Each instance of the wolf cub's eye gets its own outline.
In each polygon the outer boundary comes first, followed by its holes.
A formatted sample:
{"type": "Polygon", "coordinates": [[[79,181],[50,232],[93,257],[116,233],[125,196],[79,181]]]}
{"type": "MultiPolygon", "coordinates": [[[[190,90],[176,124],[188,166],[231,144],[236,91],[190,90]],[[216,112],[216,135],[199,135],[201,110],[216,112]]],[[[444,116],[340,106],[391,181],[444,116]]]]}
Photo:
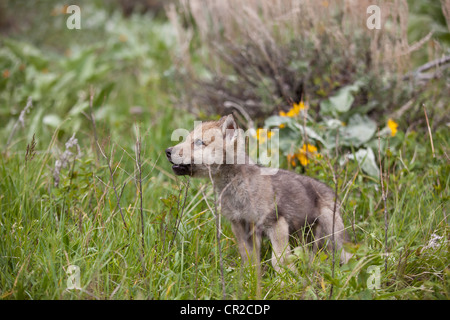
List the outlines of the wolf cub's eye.
{"type": "Polygon", "coordinates": [[[200,146],[204,145],[204,142],[200,139],[196,139],[194,142],[194,143],[196,146],[200,146]]]}

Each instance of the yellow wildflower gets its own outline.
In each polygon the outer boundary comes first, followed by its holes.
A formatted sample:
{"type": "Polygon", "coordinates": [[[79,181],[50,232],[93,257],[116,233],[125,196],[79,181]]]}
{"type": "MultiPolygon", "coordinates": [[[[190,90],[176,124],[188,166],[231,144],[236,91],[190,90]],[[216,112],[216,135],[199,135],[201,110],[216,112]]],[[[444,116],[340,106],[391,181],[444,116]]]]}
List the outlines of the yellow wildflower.
{"type": "Polygon", "coordinates": [[[310,161],[311,155],[313,155],[317,153],[317,149],[315,146],[308,144],[304,144],[302,148],[299,151],[301,152],[297,153],[297,157],[300,162],[303,166],[306,166],[310,161]]]}
{"type": "Polygon", "coordinates": [[[281,116],[293,117],[297,116],[300,112],[302,110],[306,109],[307,107],[302,100],[298,103],[294,103],[292,107],[288,112],[280,111],[279,114],[281,116]]]}
{"type": "Polygon", "coordinates": [[[296,166],[295,157],[297,155],[293,154],[288,154],[287,157],[287,161],[294,167],[296,166]]]}
{"type": "Polygon", "coordinates": [[[392,119],[388,119],[387,125],[391,131],[391,136],[395,136],[397,132],[398,124],[399,123],[397,123],[393,120],[392,119]]]}
{"type": "Polygon", "coordinates": [[[281,129],[285,128],[286,125],[283,123],[282,122],[279,126],[280,130],[281,129]]]}
{"type": "Polygon", "coordinates": [[[295,103],[293,104],[293,108],[297,113],[297,114],[302,110],[306,109],[307,108],[303,101],[301,101],[297,104],[295,103]]]}
{"type": "Polygon", "coordinates": [[[305,166],[309,164],[312,157],[320,157],[320,154],[317,153],[318,149],[314,146],[309,144],[304,144],[296,153],[287,155],[287,159],[290,164],[295,167],[296,165],[295,158],[297,158],[302,166],[305,166]]]}
{"type": "Polygon", "coordinates": [[[292,118],[296,116],[297,114],[298,116],[298,112],[293,108],[292,108],[287,112],[287,116],[292,118]]]}
{"type": "Polygon", "coordinates": [[[266,137],[268,139],[270,139],[273,134],[273,132],[269,130],[260,128],[256,130],[256,139],[260,142],[258,143],[262,143],[266,141],[266,137]]]}

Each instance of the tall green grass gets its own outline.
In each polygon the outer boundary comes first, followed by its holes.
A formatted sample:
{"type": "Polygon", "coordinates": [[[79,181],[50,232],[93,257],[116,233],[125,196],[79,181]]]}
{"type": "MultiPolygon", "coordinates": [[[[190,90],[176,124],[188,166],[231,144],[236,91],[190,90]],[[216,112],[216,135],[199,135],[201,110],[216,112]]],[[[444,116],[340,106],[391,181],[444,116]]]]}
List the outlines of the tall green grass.
{"type": "MultiPolygon", "coordinates": [[[[449,299],[448,202],[449,198],[448,131],[445,127],[433,132],[436,158],[432,156],[427,131],[407,132],[396,153],[383,159],[383,168],[389,171],[387,207],[388,217],[388,248],[384,247],[384,211],[379,182],[361,172],[353,161],[339,168],[339,197],[345,198],[342,211],[351,241],[346,247],[356,255],[347,265],[333,267],[331,259],[323,252],[313,255],[307,246],[294,257],[298,272],[277,274],[270,265],[271,249],[268,240],[263,242],[261,280],[253,268],[242,265],[229,223],[222,218],[221,252],[218,251],[215,218],[206,201],[213,207],[212,187],[205,181],[174,176],[164,154],[165,148],[176,143],[170,140],[175,128],[192,128],[194,118],[184,113],[171,96],[175,90],[170,58],[170,30],[165,23],[143,17],[126,20],[115,15],[118,30],[98,38],[95,46],[86,45],[75,57],[56,52],[52,59],[35,47],[30,55],[29,43],[14,40],[0,50],[0,65],[12,73],[1,81],[0,110],[4,116],[0,136],[5,143],[0,160],[0,299],[222,299],[220,253],[224,260],[225,299],[329,299],[330,287],[334,287],[332,299],[449,299]],[[144,225],[143,246],[141,240],[141,211],[135,154],[136,126],[140,129],[142,144],[142,190],[144,225]],[[58,187],[54,179],[55,161],[61,158],[66,142],[75,132],[81,154],[73,146],[67,167],[62,168],[58,187]],[[109,155],[114,181],[113,186],[107,163],[95,142],[89,107],[91,87],[94,93],[93,106],[100,148],[109,155]],[[8,138],[29,96],[33,99],[33,107],[7,146],[8,138]],[[80,289],[68,289],[68,267],[78,265],[80,272],[80,289]],[[380,268],[380,287],[369,289],[370,267],[380,268]],[[133,41],[134,55],[130,57],[129,46],[118,39],[119,29],[129,33],[127,40],[133,41]],[[27,145],[31,147],[33,133],[37,142],[32,157],[25,157],[27,145]],[[34,62],[44,60],[49,73],[42,73],[34,62]],[[114,189],[118,192],[126,227],[121,218],[114,189]],[[80,69],[91,76],[80,80],[80,69]],[[55,78],[69,82],[64,86],[55,78]],[[385,250],[388,254],[385,272],[385,250]]],[[[325,158],[306,169],[308,174],[332,185],[333,173],[325,158]]]]}
{"type": "MultiPolygon", "coordinates": [[[[25,162],[21,152],[1,157],[1,242],[0,246],[1,298],[9,299],[220,299],[222,294],[214,215],[205,203],[204,194],[212,205],[211,189],[207,182],[172,177],[164,159],[144,155],[143,174],[144,248],[141,252],[139,202],[135,178],[135,163],[131,148],[119,150],[117,146],[113,159],[116,183],[119,190],[125,185],[120,202],[128,229],[124,225],[119,214],[108,171],[102,158],[97,159],[94,150],[83,148],[85,155],[63,170],[60,187],[54,187],[51,171],[55,156],[48,152],[37,153],[33,160],[25,162]],[[81,290],[67,290],[68,270],[69,265],[79,266],[81,290]]],[[[223,220],[222,241],[227,299],[263,299],[328,299],[331,283],[335,288],[333,298],[345,299],[390,298],[405,299],[448,298],[448,192],[449,178],[447,165],[438,161],[430,168],[424,163],[430,156],[426,141],[419,141],[425,152],[417,151],[415,160],[423,164],[415,170],[410,160],[412,150],[405,150],[402,170],[396,160],[390,166],[398,170],[390,173],[387,211],[389,215],[387,272],[384,271],[385,255],[383,206],[377,184],[360,175],[356,177],[344,206],[344,218],[352,241],[347,248],[356,255],[349,264],[336,268],[335,278],[331,277],[331,261],[323,252],[314,256],[307,250],[296,259],[299,274],[276,274],[269,263],[270,243],[264,242],[262,282],[258,282],[255,270],[241,265],[232,233],[227,222],[223,220]],[[376,290],[368,288],[369,266],[378,266],[380,271],[380,287],[376,290]],[[431,246],[433,234],[443,237],[431,246]]],[[[150,135],[142,139],[145,147],[152,143],[157,149],[166,147],[166,141],[150,140],[150,135]]],[[[316,175],[326,181],[331,181],[331,174],[324,165],[316,175]]],[[[170,127],[171,116],[152,128],[157,131],[162,126],[170,127]]],[[[348,176],[353,176],[358,168],[348,167],[348,176]]],[[[341,173],[341,183],[348,182],[341,173]]],[[[129,135],[130,144],[135,138],[129,135]]],[[[436,139],[437,144],[446,142],[436,139]]]]}

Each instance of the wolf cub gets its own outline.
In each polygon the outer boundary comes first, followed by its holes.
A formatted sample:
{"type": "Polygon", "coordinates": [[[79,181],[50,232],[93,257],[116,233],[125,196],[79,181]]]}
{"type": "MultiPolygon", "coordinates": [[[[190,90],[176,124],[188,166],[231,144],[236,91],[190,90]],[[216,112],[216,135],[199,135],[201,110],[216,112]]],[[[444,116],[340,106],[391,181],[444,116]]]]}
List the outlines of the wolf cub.
{"type": "MultiPolygon", "coordinates": [[[[329,186],[312,178],[281,169],[275,170],[273,174],[263,174],[262,170],[267,169],[252,162],[245,151],[245,140],[232,115],[227,115],[216,121],[204,122],[194,128],[184,141],[166,150],[167,159],[173,164],[172,169],[175,174],[207,178],[212,180],[222,213],[231,223],[232,229],[237,241],[239,251],[243,260],[259,263],[262,236],[267,236],[271,241],[273,253],[271,261],[275,270],[279,271],[283,265],[293,270],[294,266],[285,262],[290,252],[289,237],[305,230],[312,231],[314,251],[325,246],[331,252],[333,246],[331,239],[335,201],[334,192],[329,186]]],[[[335,248],[340,254],[340,263],[346,263],[351,255],[341,248],[344,241],[344,226],[339,209],[339,202],[337,202],[335,213],[335,248]]]]}

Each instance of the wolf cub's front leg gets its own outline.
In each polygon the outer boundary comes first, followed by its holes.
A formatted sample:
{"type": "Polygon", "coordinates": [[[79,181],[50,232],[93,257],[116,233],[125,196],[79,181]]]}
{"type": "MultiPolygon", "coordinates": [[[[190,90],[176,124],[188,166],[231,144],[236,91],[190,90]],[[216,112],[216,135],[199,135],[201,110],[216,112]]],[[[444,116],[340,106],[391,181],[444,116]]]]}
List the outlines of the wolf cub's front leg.
{"type": "Polygon", "coordinates": [[[249,262],[259,265],[260,261],[261,233],[254,229],[257,229],[249,223],[245,221],[231,221],[232,230],[236,238],[238,246],[239,252],[244,263],[249,262]]]}
{"type": "MultiPolygon", "coordinates": [[[[289,226],[284,217],[280,217],[266,232],[271,242],[272,246],[272,257],[271,261],[274,268],[276,272],[282,271],[282,266],[286,264],[286,257],[290,254],[289,237],[289,226]]],[[[286,266],[291,270],[295,272],[295,267],[293,263],[286,266]]]]}

